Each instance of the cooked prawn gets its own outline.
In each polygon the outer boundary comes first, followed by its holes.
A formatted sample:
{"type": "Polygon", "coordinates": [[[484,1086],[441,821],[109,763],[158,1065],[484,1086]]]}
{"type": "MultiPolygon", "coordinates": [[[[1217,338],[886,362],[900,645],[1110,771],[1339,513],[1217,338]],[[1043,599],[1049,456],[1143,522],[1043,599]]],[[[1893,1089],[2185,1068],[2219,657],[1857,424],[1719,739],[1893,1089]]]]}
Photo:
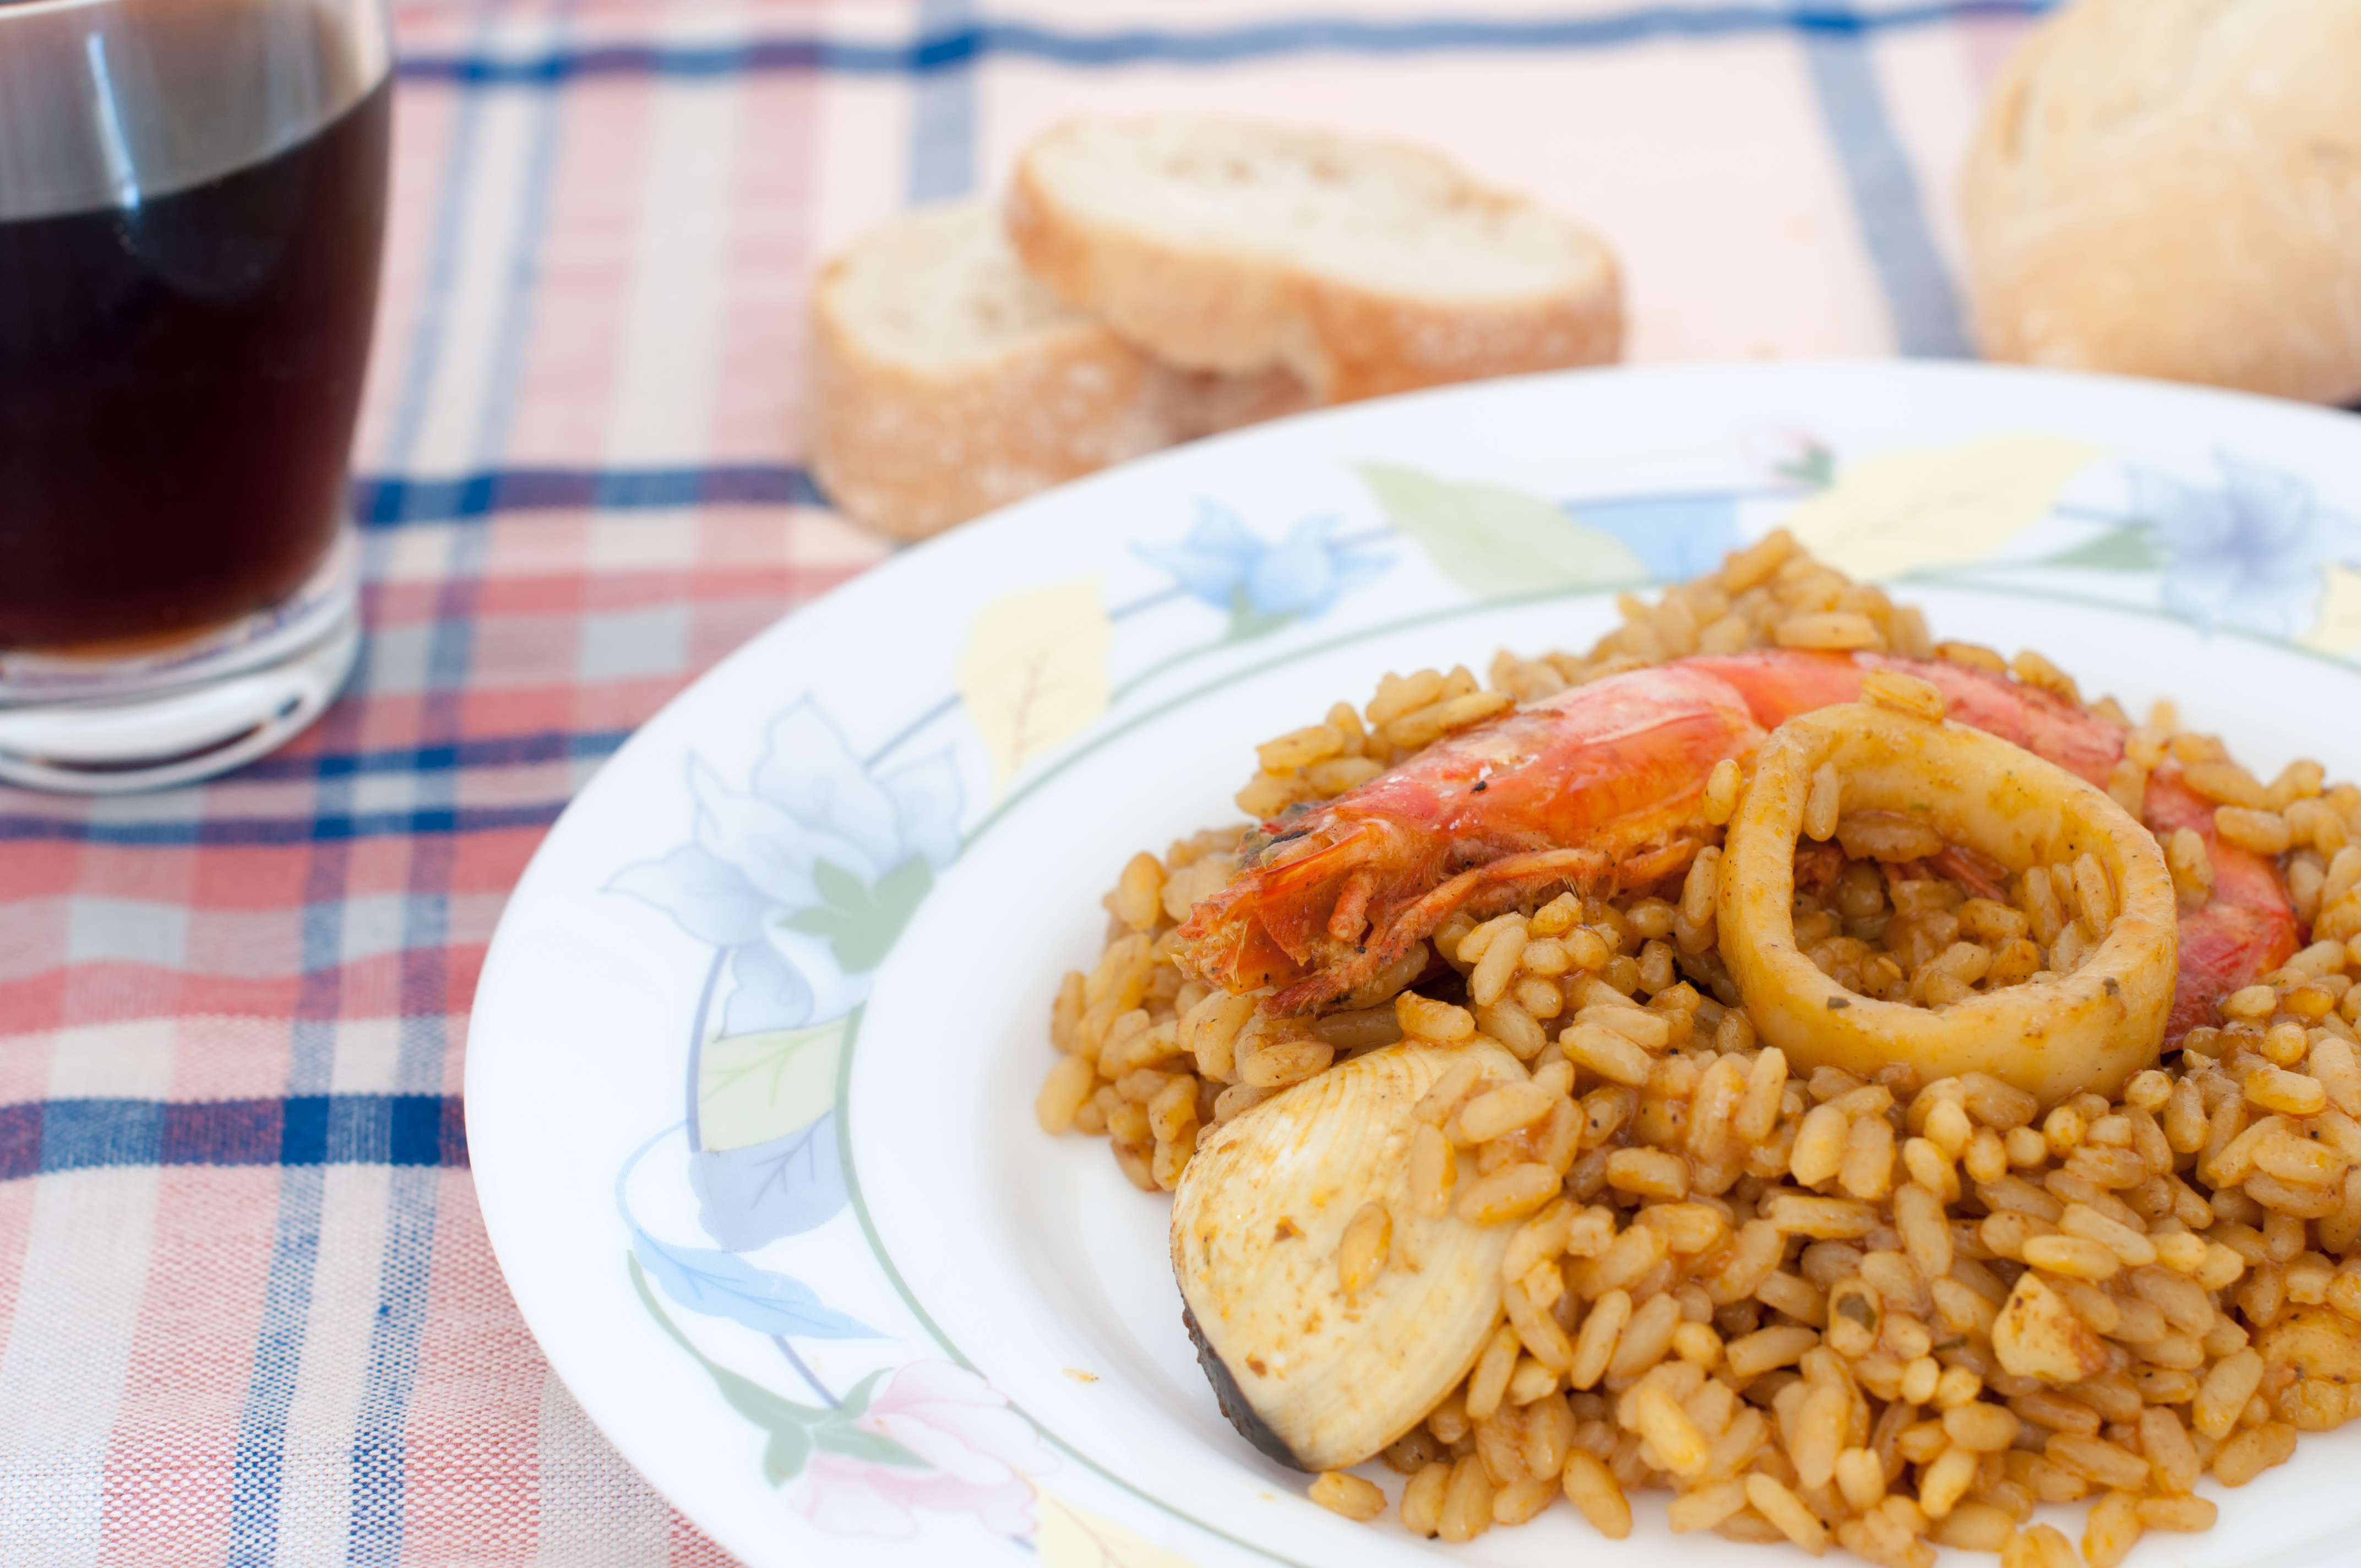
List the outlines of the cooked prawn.
{"type": "MultiPolygon", "coordinates": [[[[1963,664],[1879,655],[1765,651],[1686,659],[1579,685],[1445,739],[1352,792],[1265,827],[1266,842],[1229,885],[1198,905],[1180,932],[1179,964],[1203,981],[1236,992],[1271,986],[1274,1010],[1299,1013],[1345,1003],[1457,912],[1479,919],[1565,886],[1597,896],[1653,885],[1684,868],[1718,831],[1705,819],[1705,785],[1722,759],[1747,766],[1771,729],[1796,715],[1858,699],[1869,672],[1891,668],[1927,680],[1942,691],[1950,718],[2010,741],[2103,788],[2128,735],[2122,725],[2046,691],[1963,664]]],[[[2270,862],[2216,838],[2210,813],[2168,762],[2150,773],[2144,817],[2158,832],[2187,825],[2203,836],[2216,869],[2212,901],[2180,915],[2180,970],[2167,1037],[2210,1019],[2213,1001],[2284,962],[2295,948],[2296,916],[2270,862]]],[[[1958,858],[1944,870],[1975,870],[1958,858]]]]}

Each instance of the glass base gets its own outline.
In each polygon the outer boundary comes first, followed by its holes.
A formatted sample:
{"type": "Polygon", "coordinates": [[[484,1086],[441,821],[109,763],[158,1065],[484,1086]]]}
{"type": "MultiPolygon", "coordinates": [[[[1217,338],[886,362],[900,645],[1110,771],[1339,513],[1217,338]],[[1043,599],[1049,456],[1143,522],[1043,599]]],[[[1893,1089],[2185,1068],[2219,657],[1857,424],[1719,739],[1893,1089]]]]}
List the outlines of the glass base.
{"type": "Polygon", "coordinates": [[[356,662],[360,637],[357,601],[358,542],[347,527],[305,587],[278,607],[181,642],[109,658],[76,658],[49,653],[0,652],[0,781],[38,789],[82,794],[121,794],[170,787],[220,774],[275,750],[312,723],[337,696],[356,662]]]}
{"type": "Polygon", "coordinates": [[[359,574],[359,545],[356,531],[347,523],[339,532],[316,569],[302,587],[278,605],[180,640],[140,645],[115,654],[0,649],[0,713],[19,707],[152,695],[212,682],[283,662],[326,639],[338,623],[354,618],[359,574]]]}

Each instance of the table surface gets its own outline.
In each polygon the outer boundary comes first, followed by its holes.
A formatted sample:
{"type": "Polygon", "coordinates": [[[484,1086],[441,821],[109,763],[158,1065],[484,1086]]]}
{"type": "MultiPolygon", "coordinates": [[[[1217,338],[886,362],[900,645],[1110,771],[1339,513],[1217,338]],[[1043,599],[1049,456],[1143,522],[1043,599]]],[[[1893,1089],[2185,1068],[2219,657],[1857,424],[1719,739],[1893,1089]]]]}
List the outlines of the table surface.
{"type": "Polygon", "coordinates": [[[1826,0],[1801,12],[1763,0],[1049,0],[797,4],[788,0],[476,0],[396,5],[401,82],[390,250],[356,485],[369,641],[348,695],[287,751],[207,787],[94,803],[0,790],[0,1557],[12,1564],[659,1565],[730,1561],[636,1476],[550,1374],[490,1255],[468,1170],[460,1095],[470,999],[502,902],[551,821],[637,723],[762,626],[882,559],[891,546],[831,514],[800,465],[805,288],[818,262],[899,205],[993,188],[1029,137],[1068,116],[1173,108],[1266,115],[1424,141],[1596,226],[1623,260],[1634,360],[1964,354],[1955,184],[1984,91],[2039,0],[1826,0]]]}

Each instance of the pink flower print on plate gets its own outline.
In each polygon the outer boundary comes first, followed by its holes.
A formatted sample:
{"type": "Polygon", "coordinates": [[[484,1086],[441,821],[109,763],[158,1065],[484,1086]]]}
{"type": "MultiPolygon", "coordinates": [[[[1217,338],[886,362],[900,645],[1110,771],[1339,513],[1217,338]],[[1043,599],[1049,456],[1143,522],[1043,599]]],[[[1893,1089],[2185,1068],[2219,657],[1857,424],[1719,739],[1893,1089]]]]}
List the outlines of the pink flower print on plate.
{"type": "Polygon", "coordinates": [[[1034,1488],[1027,1474],[1048,1470],[1058,1463],[1027,1420],[1008,1409],[1005,1398],[971,1373],[942,1360],[919,1360],[901,1367],[855,1426],[887,1440],[925,1462],[926,1469],[818,1452],[788,1502],[817,1527],[832,1534],[902,1541],[917,1535],[915,1510],[972,1514],[988,1530],[1012,1537],[1029,1537],[1035,1530],[1034,1488]]]}

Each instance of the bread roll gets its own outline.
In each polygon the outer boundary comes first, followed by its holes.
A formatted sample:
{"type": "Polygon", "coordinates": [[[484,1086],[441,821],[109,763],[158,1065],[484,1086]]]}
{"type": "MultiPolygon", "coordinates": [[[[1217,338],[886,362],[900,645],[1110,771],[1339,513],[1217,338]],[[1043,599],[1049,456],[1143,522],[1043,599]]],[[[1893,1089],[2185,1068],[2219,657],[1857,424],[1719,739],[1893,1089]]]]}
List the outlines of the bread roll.
{"type": "Polygon", "coordinates": [[[2328,403],[2361,399],[2361,0],[2079,0],[2037,28],[2004,71],[1971,154],[1965,191],[1973,315],[1982,351],[1993,358],[2196,381],[2328,403]]]}
{"type": "Polygon", "coordinates": [[[1475,184],[1447,160],[1427,152],[1307,131],[1224,121],[1170,119],[1071,124],[1039,139],[1023,155],[1006,209],[1011,235],[1026,263],[1072,306],[1096,313],[1119,334],[1174,364],[1236,374],[1287,367],[1326,402],[1490,376],[1612,361],[1620,352],[1622,327],[1617,268],[1604,246],[1568,220],[1475,184]]]}
{"type": "Polygon", "coordinates": [[[808,461],[833,503],[857,521],[904,538],[917,538],[1067,479],[1176,442],[1303,407],[1302,387],[1282,372],[1236,377],[1189,373],[1162,365],[1056,297],[1019,266],[993,203],[974,201],[911,211],[863,236],[822,272],[812,294],[808,461]]]}

